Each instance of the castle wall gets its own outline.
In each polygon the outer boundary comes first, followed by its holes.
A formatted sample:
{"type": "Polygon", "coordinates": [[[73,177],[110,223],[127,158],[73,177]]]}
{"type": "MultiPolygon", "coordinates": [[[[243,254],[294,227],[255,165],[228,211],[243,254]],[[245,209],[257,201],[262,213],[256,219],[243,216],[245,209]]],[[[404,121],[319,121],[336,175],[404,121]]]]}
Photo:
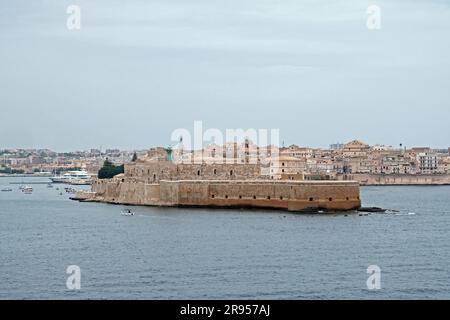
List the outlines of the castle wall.
{"type": "Polygon", "coordinates": [[[92,195],[89,200],[128,204],[167,206],[196,206],[219,207],[252,207],[285,209],[291,211],[301,211],[310,209],[349,210],[359,208],[361,204],[359,196],[359,186],[358,182],[343,181],[339,182],[335,181],[318,182],[314,181],[280,181],[258,180],[201,180],[160,181],[160,184],[148,184],[140,182],[123,182],[119,178],[109,180],[95,180],[92,186],[92,195]]]}
{"type": "Polygon", "coordinates": [[[235,180],[256,179],[261,176],[261,166],[258,164],[215,164],[177,164],[167,161],[151,161],[147,162],[143,161],[138,161],[125,164],[125,173],[123,179],[127,181],[132,181],[148,183],[158,183],[162,180],[206,180],[210,179],[223,180],[235,180]]]}

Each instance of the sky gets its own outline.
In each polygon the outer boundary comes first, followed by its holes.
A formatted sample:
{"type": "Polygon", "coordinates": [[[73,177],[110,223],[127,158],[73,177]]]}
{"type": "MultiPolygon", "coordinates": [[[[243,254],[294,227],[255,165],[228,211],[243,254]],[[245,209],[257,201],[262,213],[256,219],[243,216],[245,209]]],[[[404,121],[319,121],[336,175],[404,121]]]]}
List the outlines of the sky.
{"type": "Polygon", "coordinates": [[[193,132],[194,121],[202,121],[204,129],[279,129],[281,139],[287,145],[294,143],[303,146],[326,147],[330,144],[358,139],[370,144],[444,147],[450,147],[450,1],[388,0],[369,1],[361,0],[130,0],[52,0],[0,0],[0,148],[48,148],[59,151],[99,148],[143,149],[158,145],[172,146],[171,133],[181,127],[193,132]],[[69,30],[66,23],[69,16],[66,11],[69,5],[78,5],[81,10],[81,29],[69,30]],[[367,9],[371,4],[381,8],[380,29],[369,29],[367,9]]]}

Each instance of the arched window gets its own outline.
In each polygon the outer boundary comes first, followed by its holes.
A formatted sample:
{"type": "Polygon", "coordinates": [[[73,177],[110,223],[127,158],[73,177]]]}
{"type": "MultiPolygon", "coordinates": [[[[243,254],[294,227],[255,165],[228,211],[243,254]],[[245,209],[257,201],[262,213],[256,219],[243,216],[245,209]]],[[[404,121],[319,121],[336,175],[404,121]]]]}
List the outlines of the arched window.
{"type": "Polygon", "coordinates": [[[230,170],[230,176],[233,175],[233,170],[230,170]]]}

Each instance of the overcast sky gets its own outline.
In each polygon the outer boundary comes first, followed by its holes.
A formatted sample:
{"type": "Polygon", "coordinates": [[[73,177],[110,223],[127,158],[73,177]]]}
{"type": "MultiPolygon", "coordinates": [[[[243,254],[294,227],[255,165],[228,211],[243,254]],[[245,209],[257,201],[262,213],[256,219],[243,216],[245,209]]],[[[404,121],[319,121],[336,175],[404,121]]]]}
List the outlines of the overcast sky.
{"type": "Polygon", "coordinates": [[[372,144],[449,147],[450,140],[450,1],[381,0],[377,1],[353,0],[138,0],[131,1],[107,0],[46,0],[0,0],[0,148],[20,147],[65,150],[114,147],[129,149],[174,144],[170,140],[172,131],[178,128],[193,129],[193,120],[202,120],[205,128],[280,129],[281,140],[288,144],[325,147],[332,143],[356,138],[372,144]],[[66,9],[71,3],[81,7],[81,30],[68,31],[66,9]],[[381,30],[368,30],[366,9],[372,3],[381,7],[381,30]]]}

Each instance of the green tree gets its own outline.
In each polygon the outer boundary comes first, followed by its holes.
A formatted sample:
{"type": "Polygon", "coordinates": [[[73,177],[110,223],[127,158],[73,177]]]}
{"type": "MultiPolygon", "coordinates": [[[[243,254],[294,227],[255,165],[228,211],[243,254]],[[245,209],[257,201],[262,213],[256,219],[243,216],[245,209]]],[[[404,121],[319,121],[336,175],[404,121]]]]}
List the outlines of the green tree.
{"type": "Polygon", "coordinates": [[[98,178],[101,179],[110,179],[114,177],[115,175],[119,174],[124,173],[124,165],[115,166],[114,164],[107,159],[104,162],[103,167],[99,170],[98,174],[98,178]]]}

